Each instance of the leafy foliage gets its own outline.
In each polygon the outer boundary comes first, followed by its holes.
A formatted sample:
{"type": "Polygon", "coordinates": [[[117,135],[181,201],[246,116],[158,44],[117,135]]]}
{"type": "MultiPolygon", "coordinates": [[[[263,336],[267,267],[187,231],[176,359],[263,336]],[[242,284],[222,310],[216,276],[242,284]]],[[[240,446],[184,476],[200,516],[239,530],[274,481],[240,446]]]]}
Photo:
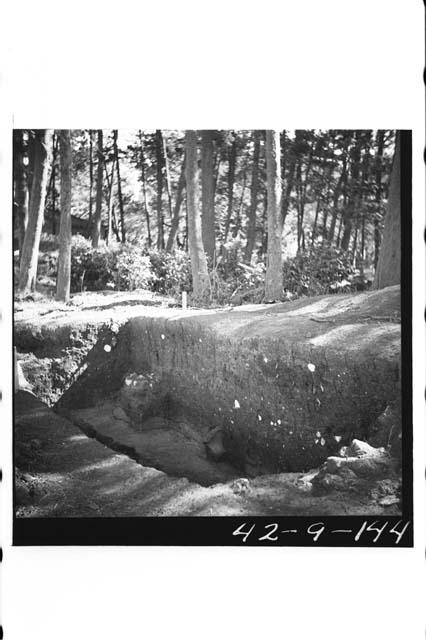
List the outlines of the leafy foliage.
{"type": "Polygon", "coordinates": [[[189,255],[183,251],[177,250],[170,254],[164,250],[156,250],[152,249],[148,253],[154,278],[153,285],[153,290],[160,293],[178,296],[183,291],[190,291],[192,287],[192,279],[189,255]]]}
{"type": "Polygon", "coordinates": [[[304,295],[311,296],[332,293],[339,293],[359,290],[368,286],[368,280],[355,268],[350,254],[329,244],[315,246],[310,250],[299,253],[294,257],[285,261],[283,265],[283,284],[286,291],[297,296],[304,295]]]}

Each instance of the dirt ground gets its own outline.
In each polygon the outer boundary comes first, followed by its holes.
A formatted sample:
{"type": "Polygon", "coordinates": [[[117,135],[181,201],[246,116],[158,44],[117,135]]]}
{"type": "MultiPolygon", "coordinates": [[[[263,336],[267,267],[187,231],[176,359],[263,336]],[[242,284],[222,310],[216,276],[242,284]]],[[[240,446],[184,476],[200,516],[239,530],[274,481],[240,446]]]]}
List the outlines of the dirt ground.
{"type": "MultiPolygon", "coordinates": [[[[261,344],[261,367],[257,351],[251,373],[264,380],[265,398],[258,399],[267,412],[266,396],[276,397],[276,369],[270,380],[271,361],[266,365],[265,339],[271,339],[272,357],[277,339],[306,344],[310,354],[313,348],[331,348],[343,359],[355,344],[354,357],[375,358],[376,352],[393,369],[399,341],[398,288],[391,288],[377,299],[377,291],[355,296],[332,296],[275,305],[248,305],[244,307],[182,311],[175,301],[146,292],[74,295],[69,306],[42,299],[17,302],[15,310],[15,339],[19,361],[30,385],[15,395],[16,512],[19,517],[140,516],[308,515],[392,515],[400,513],[400,484],[398,468],[386,461],[378,471],[358,473],[348,468],[331,471],[323,466],[301,472],[248,474],[228,460],[213,461],[207,457],[203,438],[211,425],[199,421],[195,429],[189,416],[176,417],[152,416],[139,431],[120,415],[113,395],[91,406],[79,406],[71,394],[66,413],[57,414],[51,407],[78,380],[75,397],[79,400],[87,381],[80,368],[96,345],[105,359],[104,348],[129,320],[133,322],[139,350],[148,346],[139,340],[147,325],[155,327],[149,346],[160,364],[159,372],[175,373],[179,381],[179,355],[173,352],[167,338],[189,332],[181,348],[194,359],[185,360],[185,384],[212,386],[211,378],[192,379],[191,374],[208,361],[213,361],[212,375],[221,370],[223,408],[229,403],[228,423],[240,415],[244,429],[251,413],[235,401],[238,384],[245,384],[240,372],[244,364],[237,363],[233,379],[213,357],[206,335],[218,343],[225,339],[238,346],[261,344]],[[108,341],[99,340],[107,326],[108,341]],[[199,326],[204,332],[198,338],[199,326]]],[[[255,412],[256,432],[267,442],[277,442],[277,429],[286,434],[287,427],[271,415],[261,425],[255,412]]],[[[303,360],[303,376],[297,384],[290,378],[290,389],[318,393],[325,379],[312,386],[311,371],[303,360]]],[[[326,460],[323,437],[316,437],[314,424],[312,429],[316,444],[314,460],[326,460]]],[[[94,366],[98,387],[105,382],[98,360],[94,366]]],[[[295,406],[306,406],[304,398],[294,397],[295,406]]],[[[256,379],[251,399],[261,390],[256,379]]],[[[192,392],[193,401],[202,399],[198,391],[192,392]]],[[[224,358],[232,353],[224,342],[224,358]]],[[[132,344],[131,355],[138,355],[132,344]]]]}
{"type": "Polygon", "coordinates": [[[16,448],[16,501],[18,517],[169,516],[288,515],[394,515],[399,513],[398,504],[380,504],[387,491],[381,479],[365,479],[339,490],[332,489],[319,496],[313,489],[312,479],[316,472],[268,475],[252,479],[235,478],[206,487],[183,478],[174,477],[149,466],[145,466],[88,436],[72,422],[58,415],[28,392],[19,391],[16,398],[15,444],[16,448]]]}

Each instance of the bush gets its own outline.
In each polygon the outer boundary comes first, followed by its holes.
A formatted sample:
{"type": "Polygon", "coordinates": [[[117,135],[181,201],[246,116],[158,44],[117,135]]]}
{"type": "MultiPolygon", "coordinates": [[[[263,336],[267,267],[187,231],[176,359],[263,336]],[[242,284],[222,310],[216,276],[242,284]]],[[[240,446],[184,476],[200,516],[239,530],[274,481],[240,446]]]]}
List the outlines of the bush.
{"type": "Polygon", "coordinates": [[[133,290],[137,288],[148,288],[152,289],[157,277],[153,272],[151,262],[149,256],[143,254],[138,246],[125,244],[127,245],[120,245],[115,254],[114,274],[116,287],[119,290],[133,290]]]}
{"type": "Polygon", "coordinates": [[[190,291],[192,288],[192,279],[190,259],[188,254],[180,250],[176,250],[172,253],[168,253],[163,250],[150,249],[148,253],[154,278],[153,281],[153,290],[159,293],[174,296],[180,296],[182,291],[190,291]]]}
{"type": "Polygon", "coordinates": [[[310,296],[333,293],[349,292],[367,288],[369,282],[361,275],[360,270],[353,267],[351,254],[330,245],[317,245],[310,251],[301,252],[294,257],[285,261],[283,265],[283,284],[286,291],[297,296],[304,295],[310,296]]]}
{"type": "Polygon", "coordinates": [[[76,234],[72,239],[71,264],[71,291],[96,290],[102,290],[108,288],[115,288],[115,284],[113,281],[113,274],[115,263],[115,259],[114,250],[109,247],[102,245],[97,249],[92,248],[90,240],[76,234]]]}

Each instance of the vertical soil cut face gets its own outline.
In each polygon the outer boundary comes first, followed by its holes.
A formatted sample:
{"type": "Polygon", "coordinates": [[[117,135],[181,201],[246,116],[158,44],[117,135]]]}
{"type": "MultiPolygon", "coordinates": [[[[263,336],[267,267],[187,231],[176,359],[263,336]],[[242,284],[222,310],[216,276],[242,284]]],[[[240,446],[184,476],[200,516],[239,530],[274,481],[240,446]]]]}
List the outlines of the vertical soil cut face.
{"type": "Polygon", "coordinates": [[[384,446],[385,432],[379,438],[374,431],[377,419],[400,394],[399,367],[400,325],[389,320],[390,314],[398,311],[399,287],[353,296],[332,296],[252,309],[242,308],[233,311],[132,318],[121,328],[108,327],[99,333],[98,340],[85,359],[84,370],[56,403],[57,411],[65,413],[86,432],[112,448],[127,454],[142,464],[207,486],[241,476],[253,477],[264,474],[307,470],[318,466],[354,438],[368,439],[375,436],[377,446],[384,446]]]}

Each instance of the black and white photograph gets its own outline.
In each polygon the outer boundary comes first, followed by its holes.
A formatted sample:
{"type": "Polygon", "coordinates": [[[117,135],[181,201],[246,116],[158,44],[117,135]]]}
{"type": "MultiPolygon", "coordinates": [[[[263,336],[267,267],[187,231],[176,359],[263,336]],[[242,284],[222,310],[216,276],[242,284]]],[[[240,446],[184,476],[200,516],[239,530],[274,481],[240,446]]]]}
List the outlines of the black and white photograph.
{"type": "Polygon", "coordinates": [[[302,1],[132,2],[6,2],[0,19],[0,341],[0,639],[17,640],[199,640],[295,640],[424,639],[425,459],[425,185],[424,5],[416,0],[302,1]]]}
{"type": "MultiPolygon", "coordinates": [[[[409,230],[411,132],[390,130],[14,130],[14,393],[15,514],[19,524],[25,518],[214,517],[362,516],[360,536],[376,516],[395,517],[392,534],[399,543],[411,525],[401,512],[411,493],[409,466],[411,425],[409,403],[403,404],[402,379],[409,394],[409,372],[401,355],[401,263],[407,300],[410,296],[408,273],[402,262],[401,217],[409,230]]],[[[249,526],[233,533],[248,539],[249,526]]],[[[405,308],[405,327],[412,321],[405,308]]]]}

